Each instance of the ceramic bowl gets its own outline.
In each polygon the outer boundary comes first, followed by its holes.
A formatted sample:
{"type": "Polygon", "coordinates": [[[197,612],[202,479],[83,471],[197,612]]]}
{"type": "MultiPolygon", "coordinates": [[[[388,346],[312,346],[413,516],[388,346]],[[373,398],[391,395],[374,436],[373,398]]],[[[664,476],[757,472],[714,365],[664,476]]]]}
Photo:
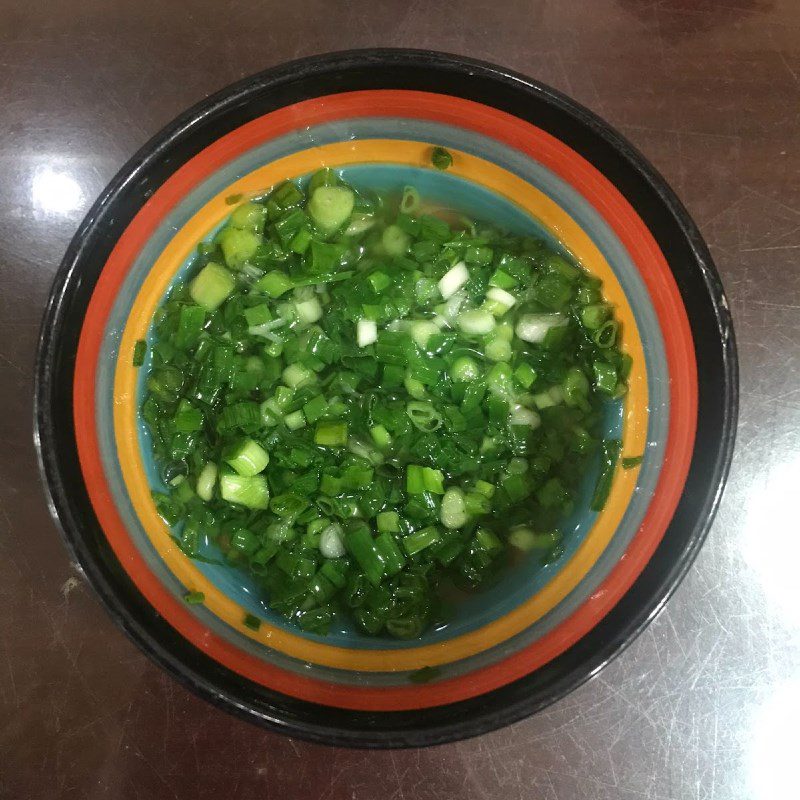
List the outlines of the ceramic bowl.
{"type": "Polygon", "coordinates": [[[513,721],[542,708],[590,677],[639,633],[677,585],[699,549],[717,505],[731,456],[737,399],[735,346],[727,305],[711,259],[693,223],[666,184],[629,144],[592,114],[546,86],[494,66],[431,52],[384,50],[335,54],[299,61],[253,76],[200,103],[161,132],[126,165],[90,211],[64,258],[48,306],[39,352],[36,420],[42,467],[53,508],[71,551],[115,619],[151,657],[204,697],[230,711],[286,733],[331,743],[370,746],[419,746],[471,736],[513,721]],[[153,313],[173,283],[183,279],[199,242],[212,236],[230,212],[230,196],[256,196],[285,178],[301,178],[322,166],[334,167],[356,186],[391,191],[411,183],[426,197],[512,230],[545,237],[599,276],[622,324],[622,347],[634,357],[629,394],[605,409],[605,433],[623,438],[625,455],[645,455],[639,468],[618,471],[608,503],[599,515],[587,508],[595,475],[588,474],[573,514],[565,523],[564,555],[544,568],[534,558],[518,563],[498,585],[463,602],[450,623],[411,642],[365,638],[340,625],[326,637],[304,634],[273,612],[251,579],[207,552],[201,561],[187,558],[156,511],[149,491],[161,484],[139,413],[146,370],[131,365],[134,342],[149,336],[153,313]],[[430,167],[431,146],[444,145],[454,157],[445,173],[430,167]],[[187,590],[204,592],[205,603],[189,606],[182,600],[187,590]],[[263,620],[258,632],[243,624],[248,613],[263,620]]]}

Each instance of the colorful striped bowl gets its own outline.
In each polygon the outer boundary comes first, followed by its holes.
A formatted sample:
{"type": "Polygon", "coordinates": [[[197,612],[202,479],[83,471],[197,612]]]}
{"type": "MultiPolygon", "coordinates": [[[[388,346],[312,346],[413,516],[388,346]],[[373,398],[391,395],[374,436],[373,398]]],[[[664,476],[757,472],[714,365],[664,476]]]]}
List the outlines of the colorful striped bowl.
{"type": "Polygon", "coordinates": [[[422,745],[475,735],[534,712],[587,679],[637,634],[664,602],[692,561],[711,521],[730,461],[737,402],[735,345],[725,299],[704,244],[676,198],[631,146],[585,110],[546,87],[498,68],[450,56],[416,51],[362,51],[304,60],[253,77],[208,99],[164,130],[125,166],[90,212],[65,257],[48,306],[38,362],[37,421],[41,460],[54,511],[72,551],[114,617],[146,652],[198,692],[224,708],[291,734],[333,743],[373,746],[422,745]],[[133,344],[148,336],[153,313],[173,283],[182,279],[198,242],[211,236],[230,212],[226,197],[257,195],[286,177],[302,177],[322,166],[337,168],[356,185],[389,190],[413,183],[427,197],[518,232],[544,235],[600,277],[622,323],[623,346],[635,359],[630,391],[622,403],[609,404],[604,422],[608,435],[622,435],[626,455],[646,454],[640,468],[618,472],[608,504],[599,515],[587,509],[594,475],[588,475],[576,512],[565,522],[565,554],[546,568],[522,562],[495,587],[466,601],[450,624],[412,643],[364,638],[342,628],[325,637],[303,634],[273,613],[248,576],[214,561],[188,560],[155,510],[149,491],[160,483],[139,413],[144,372],[131,366],[133,344]],[[445,174],[429,168],[431,144],[447,146],[455,160],[445,174]],[[182,599],[187,590],[204,592],[205,604],[188,607],[182,599]],[[265,620],[257,632],[242,624],[247,612],[265,620]]]}

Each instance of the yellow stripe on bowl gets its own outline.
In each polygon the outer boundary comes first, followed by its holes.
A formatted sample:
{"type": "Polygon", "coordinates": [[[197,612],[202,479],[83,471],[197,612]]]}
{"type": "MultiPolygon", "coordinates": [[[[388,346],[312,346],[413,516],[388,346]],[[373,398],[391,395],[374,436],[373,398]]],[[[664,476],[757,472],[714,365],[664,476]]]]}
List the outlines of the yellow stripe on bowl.
{"type": "MultiPolygon", "coordinates": [[[[425,666],[437,666],[470,657],[513,637],[554,608],[580,583],[608,545],[622,519],[636,484],[637,470],[618,470],[607,504],[572,557],[541,590],[507,614],[482,627],[443,642],[405,649],[353,649],[316,642],[263,621],[257,632],[243,625],[245,610],[214,586],[173,542],[170,530],[156,512],[138,444],[136,391],[137,373],[129,358],[118,358],[114,384],[114,421],[117,450],[123,477],[135,510],[150,541],[174,575],[186,586],[205,594],[205,606],[218,617],[243,634],[296,659],[343,670],[386,672],[415,670],[425,666]]],[[[422,167],[429,165],[430,143],[376,139],[327,144],[283,157],[237,180],[205,205],[178,231],[154,264],[134,302],[121,340],[120,353],[131,353],[137,340],[145,338],[155,311],[176,274],[201,241],[232,212],[225,200],[229,195],[257,196],[280,181],[312,172],[322,166],[336,167],[367,163],[390,163],[422,167]]],[[[648,417],[648,396],[643,348],[633,312],[611,267],[589,237],[563,209],[526,181],[483,159],[450,148],[454,161],[448,173],[473,181],[514,202],[553,232],[580,264],[603,281],[605,297],[614,305],[621,327],[621,346],[634,360],[622,419],[625,452],[640,453],[645,449],[648,417]]]]}

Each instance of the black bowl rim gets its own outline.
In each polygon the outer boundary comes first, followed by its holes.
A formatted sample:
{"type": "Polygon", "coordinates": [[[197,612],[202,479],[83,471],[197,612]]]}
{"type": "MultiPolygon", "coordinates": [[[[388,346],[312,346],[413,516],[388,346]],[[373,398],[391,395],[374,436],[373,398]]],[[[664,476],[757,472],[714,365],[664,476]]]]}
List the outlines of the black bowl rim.
{"type": "MultiPolygon", "coordinates": [[[[261,726],[312,741],[352,747],[416,747],[463,739],[510,724],[546,707],[585,682],[625,649],[661,610],[696,558],[716,513],[732,459],[738,410],[738,364],[731,316],[718,273],[696,225],[664,179],[630,143],[596,115],[550,87],[502,67],[456,55],[424,50],[371,49],[331,53],[292,61],[245,78],[204,99],[156,134],[123,166],[86,215],[67,250],[57,272],[43,318],[35,373],[34,438],[49,508],[72,555],[118,625],[152,659],[197,694],[224,709],[261,726]],[[459,89],[445,91],[492,105],[496,102],[474,97],[476,84],[489,86],[508,103],[539,104],[569,120],[593,146],[581,155],[593,161],[599,150],[615,155],[636,190],[652,198],[661,223],[678,226],[687,274],[702,289],[702,309],[687,307],[697,350],[707,351],[718,373],[713,409],[715,425],[711,451],[701,455],[702,487],[692,489],[691,520],[673,519],[667,534],[641,575],[610,613],[585,637],[548,665],[513,683],[469,701],[412,712],[354,712],[327,708],[260,689],[239,676],[224,686],[219,666],[161,623],[121,569],[100,559],[103,542],[73,495],[82,488],[59,464],[68,445],[62,423],[72,411],[57,383],[59,369],[69,375],[75,352],[64,352],[63,339],[74,334],[67,325],[69,305],[91,261],[93,247],[102,246],[103,227],[111,227],[125,193],[137,192],[142,203],[160,182],[150,176],[180,142],[205,126],[238,113],[255,97],[279,95],[273,107],[285,105],[284,95],[303,82],[326,82],[334,91],[309,92],[307,96],[347,91],[385,79],[398,69],[431,76],[432,86],[455,81],[459,89]],[[706,337],[698,340],[693,314],[702,311],[706,337]],[[670,551],[670,533],[675,525],[682,538],[678,551],[670,551]],[[534,687],[533,678],[544,673],[542,686],[534,687]],[[348,76],[360,85],[345,84],[348,76]]],[[[689,284],[679,284],[685,305],[693,299],[689,284]]],[[[407,88],[406,81],[392,76],[397,88],[407,88]]],[[[429,81],[419,76],[414,88],[429,81]]]]}

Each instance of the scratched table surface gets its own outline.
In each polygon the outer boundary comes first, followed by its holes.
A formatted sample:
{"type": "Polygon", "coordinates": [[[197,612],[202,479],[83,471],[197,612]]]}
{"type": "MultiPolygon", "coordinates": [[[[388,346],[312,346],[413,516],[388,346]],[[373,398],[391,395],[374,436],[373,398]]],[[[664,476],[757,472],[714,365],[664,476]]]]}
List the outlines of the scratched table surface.
{"type": "Polygon", "coordinates": [[[795,509],[800,483],[800,6],[798,0],[634,0],[425,2],[421,0],[170,2],[158,0],[0,0],[0,798],[67,799],[202,798],[305,800],[453,800],[466,798],[572,800],[796,798],[797,722],[800,717],[800,602],[797,597],[800,527],[795,509]],[[741,412],[737,451],[722,507],[698,561],[663,612],[636,642],[592,681],[534,718],[477,739],[432,749],[374,753],[330,749],[268,733],[211,708],[157,669],[118,631],[69,563],[39,486],[31,432],[32,370],[40,317],[58,260],[87,208],[125,159],[184,108],[232,81],[290,58],[337,49],[383,45],[441,49],[507,64],[573,96],[612,123],[649,157],[685,201],[711,247],[733,308],[741,361],[741,412]]]}

